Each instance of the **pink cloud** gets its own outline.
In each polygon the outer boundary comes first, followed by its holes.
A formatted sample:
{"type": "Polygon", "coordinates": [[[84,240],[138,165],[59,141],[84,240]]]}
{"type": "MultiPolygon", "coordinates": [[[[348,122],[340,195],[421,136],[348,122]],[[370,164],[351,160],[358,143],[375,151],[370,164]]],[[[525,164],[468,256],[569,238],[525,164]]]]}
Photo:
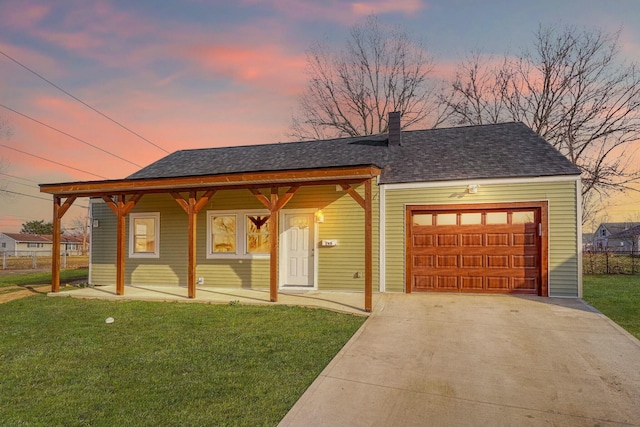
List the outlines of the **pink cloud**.
{"type": "Polygon", "coordinates": [[[24,2],[13,2],[0,5],[0,14],[3,18],[2,25],[6,25],[15,28],[32,28],[38,24],[51,10],[51,5],[35,4],[24,4],[24,2]]]}
{"type": "Polygon", "coordinates": [[[283,51],[281,47],[273,45],[252,46],[230,45],[205,45],[191,48],[186,53],[187,58],[220,76],[231,79],[236,82],[273,90],[273,89],[290,94],[299,92],[304,82],[304,69],[306,65],[306,60],[303,54],[289,55],[283,51]]]}
{"type": "Polygon", "coordinates": [[[424,0],[377,0],[365,2],[359,1],[330,0],[321,2],[317,2],[301,0],[243,0],[249,4],[266,4],[291,18],[302,19],[317,20],[322,19],[327,21],[338,22],[349,25],[364,15],[375,14],[398,13],[410,14],[418,11],[425,7],[424,0]]]}
{"type": "Polygon", "coordinates": [[[366,15],[375,14],[379,15],[389,13],[403,13],[407,15],[416,13],[425,7],[422,0],[377,0],[379,1],[363,2],[356,2],[351,4],[352,11],[357,15],[366,15]]]}

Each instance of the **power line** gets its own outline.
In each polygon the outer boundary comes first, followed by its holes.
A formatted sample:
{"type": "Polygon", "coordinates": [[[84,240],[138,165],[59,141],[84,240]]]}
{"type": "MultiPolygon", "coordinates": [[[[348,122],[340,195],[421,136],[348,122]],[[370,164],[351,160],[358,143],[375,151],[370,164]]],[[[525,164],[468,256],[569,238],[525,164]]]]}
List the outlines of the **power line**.
{"type": "Polygon", "coordinates": [[[27,115],[23,113],[17,111],[3,104],[0,104],[0,107],[4,108],[12,112],[48,128],[89,146],[133,165],[137,167],[141,168],[142,166],[126,159],[107,150],[101,148],[97,146],[63,131],[27,115]]]}
{"type": "Polygon", "coordinates": [[[88,108],[139,138],[151,145],[168,154],[170,152],[137,133],[93,107],[44,77],[25,65],[21,63],[7,54],[0,50],[0,54],[1,54],[10,60],[28,71],[49,84],[88,108]]]}
{"type": "Polygon", "coordinates": [[[104,179],[109,179],[105,177],[91,172],[80,169],[58,162],[44,158],[15,148],[2,144],[0,144],[0,147],[2,147],[36,158],[71,169],[78,171],[104,179]]]}
{"type": "Polygon", "coordinates": [[[16,184],[24,186],[31,188],[34,188],[34,185],[32,184],[25,183],[14,181],[9,180],[5,182],[16,184]]]}
{"type": "Polygon", "coordinates": [[[37,196],[25,194],[23,193],[6,190],[0,190],[0,192],[7,193],[15,195],[19,195],[21,196],[33,198],[43,200],[50,202],[51,202],[51,199],[37,196]]]}
{"type": "Polygon", "coordinates": [[[30,179],[25,178],[12,175],[6,173],[0,172],[0,175],[3,175],[8,176],[12,178],[19,179],[31,182],[36,184],[40,184],[38,182],[30,179]]]}
{"type": "MultiPolygon", "coordinates": [[[[7,193],[15,195],[19,195],[21,196],[33,198],[50,202],[53,200],[51,199],[22,193],[6,190],[0,190],[0,192],[7,193]]],[[[82,205],[73,205],[75,206],[83,208],[88,208],[88,206],[82,205]]]]}

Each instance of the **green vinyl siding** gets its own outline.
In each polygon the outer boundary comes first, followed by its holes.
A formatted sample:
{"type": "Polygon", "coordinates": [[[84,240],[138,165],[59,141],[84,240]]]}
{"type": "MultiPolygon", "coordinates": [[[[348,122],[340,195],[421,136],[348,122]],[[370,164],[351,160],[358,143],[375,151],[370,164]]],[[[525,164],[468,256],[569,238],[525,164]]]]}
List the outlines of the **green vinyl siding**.
{"type": "MultiPolygon", "coordinates": [[[[301,187],[281,212],[289,210],[305,210],[312,212],[321,208],[325,215],[325,222],[317,225],[318,233],[314,255],[318,257],[318,290],[364,290],[364,209],[344,191],[332,186],[301,187]],[[318,247],[321,239],[333,239],[338,241],[338,247],[318,247]]],[[[187,215],[169,194],[150,194],[143,197],[131,212],[160,212],[159,258],[129,258],[129,222],[127,217],[126,234],[125,284],[165,285],[187,286],[187,242],[187,215]]],[[[234,210],[266,210],[263,204],[247,190],[219,190],[197,216],[197,240],[196,277],[204,279],[204,287],[222,287],[269,288],[269,254],[255,257],[207,258],[207,211],[234,210]]],[[[116,275],[116,217],[103,201],[94,201],[92,205],[92,218],[99,220],[99,227],[93,229],[92,249],[91,284],[114,284],[116,275]]],[[[373,184],[374,205],[373,232],[374,236],[373,255],[374,289],[378,289],[378,188],[373,184]]],[[[355,187],[359,194],[364,195],[364,185],[355,187]]],[[[263,192],[268,198],[270,190],[264,188],[263,192]]],[[[280,188],[280,194],[284,194],[287,188],[280,188]]]]}
{"type": "Polygon", "coordinates": [[[91,204],[92,219],[98,222],[98,226],[91,227],[91,233],[90,246],[91,244],[90,257],[91,261],[89,283],[96,285],[101,285],[114,284],[116,276],[116,217],[110,209],[104,202],[92,199],[91,204]]]}
{"type": "Polygon", "coordinates": [[[455,208],[455,204],[482,203],[503,203],[527,201],[549,201],[549,296],[578,296],[579,280],[577,236],[578,228],[576,190],[577,181],[568,181],[550,182],[543,182],[492,184],[480,185],[477,194],[467,194],[466,189],[467,183],[456,185],[438,187],[385,189],[385,290],[391,292],[403,292],[405,282],[405,205],[410,204],[449,204],[455,208]]]}
{"type": "MultiPolygon", "coordinates": [[[[299,209],[311,206],[322,209],[325,217],[324,223],[318,225],[318,240],[316,244],[316,255],[318,259],[318,289],[323,290],[351,290],[364,291],[364,209],[348,194],[335,186],[303,187],[291,200],[285,209],[299,209]],[[337,246],[331,247],[319,247],[319,240],[337,240],[337,246]]],[[[379,212],[378,203],[379,198],[378,187],[372,184],[373,212],[372,226],[373,242],[373,288],[377,291],[379,282],[378,253],[379,248],[378,239],[379,212]]],[[[364,198],[364,185],[354,187],[364,198]]]]}

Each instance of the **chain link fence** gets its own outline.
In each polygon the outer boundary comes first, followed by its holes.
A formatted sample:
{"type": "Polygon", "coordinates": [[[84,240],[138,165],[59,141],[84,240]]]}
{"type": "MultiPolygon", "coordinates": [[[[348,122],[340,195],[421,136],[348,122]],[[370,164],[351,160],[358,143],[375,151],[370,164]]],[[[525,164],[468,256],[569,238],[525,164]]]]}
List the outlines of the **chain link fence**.
{"type": "MultiPolygon", "coordinates": [[[[35,269],[33,270],[50,269],[52,266],[52,255],[51,251],[21,251],[13,252],[0,252],[0,256],[3,270],[22,270],[35,269]]],[[[67,255],[64,251],[60,258],[60,262],[61,268],[66,269],[87,268],[89,263],[89,259],[88,255],[67,255]]]]}
{"type": "Polygon", "coordinates": [[[604,250],[602,251],[585,251],[583,254],[583,274],[640,274],[640,254],[636,251],[610,251],[604,250]]]}

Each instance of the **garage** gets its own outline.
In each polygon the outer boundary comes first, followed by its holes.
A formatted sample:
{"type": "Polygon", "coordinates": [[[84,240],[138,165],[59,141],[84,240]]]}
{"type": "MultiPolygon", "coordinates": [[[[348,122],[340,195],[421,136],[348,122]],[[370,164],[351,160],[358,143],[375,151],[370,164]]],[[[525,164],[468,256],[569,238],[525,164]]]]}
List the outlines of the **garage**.
{"type": "Polygon", "coordinates": [[[407,234],[407,279],[406,292],[461,292],[547,295],[547,261],[546,253],[547,207],[546,202],[518,203],[504,204],[460,205],[453,206],[441,205],[406,206],[407,234]]]}

